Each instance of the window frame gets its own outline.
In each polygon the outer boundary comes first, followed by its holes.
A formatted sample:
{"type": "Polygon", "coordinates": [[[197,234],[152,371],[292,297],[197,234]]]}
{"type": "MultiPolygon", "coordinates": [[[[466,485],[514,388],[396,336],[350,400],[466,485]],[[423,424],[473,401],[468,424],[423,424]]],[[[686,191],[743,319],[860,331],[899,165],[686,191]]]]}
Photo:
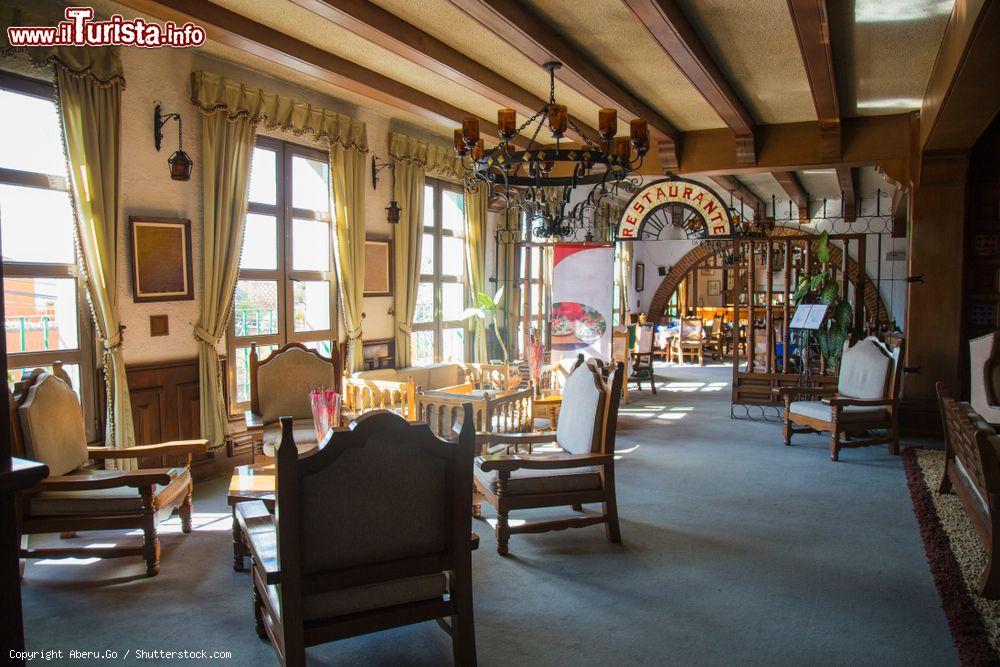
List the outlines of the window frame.
{"type": "MultiPolygon", "coordinates": [[[[65,365],[76,365],[79,370],[79,387],[75,388],[78,392],[84,417],[85,431],[89,443],[97,441],[103,430],[103,420],[98,407],[99,380],[96,371],[97,365],[95,335],[91,309],[82,283],[78,248],[72,264],[3,260],[3,278],[45,278],[72,279],[75,285],[77,326],[77,348],[23,352],[6,352],[7,371],[50,366],[57,361],[65,365]]],[[[67,174],[60,176],[0,168],[0,184],[63,192],[69,196],[71,211],[76,207],[67,174]]],[[[7,72],[0,72],[0,89],[46,100],[58,105],[54,84],[23,77],[7,72]]],[[[76,221],[75,216],[71,223],[75,229],[76,221]]],[[[63,158],[67,158],[63,145],[63,158]]]]}
{"type": "Polygon", "coordinates": [[[462,239],[464,248],[465,236],[443,227],[443,192],[448,191],[462,195],[464,211],[464,191],[460,185],[436,178],[426,177],[424,186],[432,188],[434,219],[432,225],[427,225],[425,220],[421,220],[421,238],[428,233],[434,239],[434,270],[432,274],[421,273],[418,278],[418,289],[420,283],[432,283],[434,304],[431,322],[415,323],[411,325],[411,332],[433,331],[433,363],[443,363],[443,332],[447,329],[462,329],[465,333],[463,337],[463,361],[468,355],[468,322],[461,320],[443,320],[443,284],[462,284],[464,299],[463,310],[469,301],[468,270],[466,259],[463,253],[461,276],[446,275],[442,274],[443,238],[448,237],[462,239]]]}
{"type": "Polygon", "coordinates": [[[249,348],[252,342],[259,347],[274,345],[279,348],[290,343],[330,342],[331,353],[336,353],[338,344],[339,296],[332,242],[333,226],[333,210],[327,212],[293,207],[293,159],[297,156],[329,164],[329,156],[327,151],[264,136],[257,136],[254,146],[275,152],[275,205],[248,201],[247,214],[260,214],[274,217],[276,222],[276,269],[239,268],[237,281],[261,281],[277,283],[277,333],[237,336],[235,302],[227,326],[227,344],[229,400],[230,416],[237,416],[249,409],[250,401],[238,402],[237,381],[237,349],[249,348]],[[327,271],[295,269],[293,254],[294,219],[317,220],[328,223],[330,235],[327,251],[327,271]],[[294,289],[297,282],[325,281],[329,284],[330,328],[321,330],[295,331],[294,289]]]}
{"type": "Polygon", "coordinates": [[[551,328],[547,326],[549,313],[551,309],[551,289],[547,289],[552,281],[546,279],[550,268],[545,265],[546,244],[527,242],[518,243],[518,281],[520,298],[518,324],[519,341],[522,351],[527,350],[533,328],[541,333],[542,340],[538,341],[548,349],[550,345],[551,328]],[[532,307],[531,289],[537,286],[541,299],[539,312],[533,312],[532,307]],[[532,249],[537,249],[537,275],[532,275],[535,267],[532,261],[532,249]]]}

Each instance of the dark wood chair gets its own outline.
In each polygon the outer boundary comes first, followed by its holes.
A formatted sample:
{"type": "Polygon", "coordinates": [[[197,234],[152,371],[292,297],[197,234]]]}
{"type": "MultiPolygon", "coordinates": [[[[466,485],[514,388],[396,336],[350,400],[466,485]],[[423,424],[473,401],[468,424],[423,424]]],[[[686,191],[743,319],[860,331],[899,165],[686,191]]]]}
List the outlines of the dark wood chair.
{"type": "Polygon", "coordinates": [[[301,453],[313,450],[317,444],[309,396],[311,390],[322,387],[333,388],[342,392],[343,376],[339,357],[335,349],[330,359],[300,343],[290,343],[274,351],[263,360],[259,360],[256,343],[252,343],[249,356],[250,410],[245,412],[245,425],[252,441],[252,458],[254,462],[260,457],[272,459],[281,433],[279,417],[290,416],[294,419],[295,437],[301,453]]]}
{"type": "Polygon", "coordinates": [[[641,392],[643,381],[648,381],[653,395],[657,393],[654,370],[654,331],[652,325],[638,325],[636,332],[636,340],[635,349],[631,352],[632,358],[632,371],[628,380],[636,382],[637,387],[641,392]]]}
{"type": "Polygon", "coordinates": [[[617,421],[624,371],[623,364],[615,362],[606,381],[602,377],[602,369],[590,363],[578,364],[566,382],[557,432],[522,434],[479,433],[476,440],[483,447],[502,445],[523,449],[540,445],[555,445],[556,454],[486,455],[477,457],[474,478],[477,490],[497,511],[496,533],[498,554],[507,555],[510,534],[558,530],[604,523],[608,540],[615,543],[621,541],[614,480],[614,453],[617,421]],[[602,512],[511,526],[508,519],[511,510],[548,507],[569,506],[581,513],[587,503],[602,503],[602,512]]]}
{"type": "Polygon", "coordinates": [[[939,493],[956,492],[987,553],[987,562],[979,582],[979,595],[992,599],[1000,598],[1000,566],[997,562],[1000,557],[1000,460],[998,454],[1000,439],[992,427],[967,403],[960,403],[951,398],[940,381],[936,385],[939,400],[946,442],[945,468],[938,489],[939,493]]]}
{"type": "Polygon", "coordinates": [[[63,378],[38,369],[16,385],[10,404],[14,448],[18,455],[45,463],[51,475],[21,495],[18,532],[22,537],[21,558],[117,557],[142,556],[149,576],[157,575],[160,567],[160,546],[156,523],[175,512],[179,515],[183,533],[190,533],[191,526],[193,482],[189,471],[192,454],[207,451],[207,440],[179,441],[121,449],[108,447],[89,447],[86,440],[83,415],[76,394],[63,378]],[[142,546],[28,548],[27,535],[47,533],[73,534],[79,531],[137,529],[143,532],[142,546]],[[151,459],[172,466],[125,471],[105,470],[91,466],[89,461],[136,459],[140,464],[151,459]]]}
{"type": "Polygon", "coordinates": [[[702,347],[703,352],[710,353],[713,359],[720,360],[724,357],[724,319],[722,315],[714,315],[710,330],[706,332],[702,347]]]}
{"type": "Polygon", "coordinates": [[[785,445],[790,445],[793,433],[814,432],[830,432],[830,459],[838,461],[840,449],[887,444],[891,454],[899,454],[898,395],[900,387],[902,344],[891,351],[875,337],[868,337],[851,346],[845,344],[840,363],[837,389],[805,386],[782,387],[778,390],[785,402],[783,435],[785,445]],[[795,400],[801,396],[810,396],[815,400],[795,400]],[[875,430],[885,431],[884,435],[870,435],[875,430]]]}
{"type": "Polygon", "coordinates": [[[334,430],[314,453],[299,458],[292,418],[281,417],[282,434],[277,453],[276,514],[272,516],[261,501],[238,503],[236,516],[252,556],[254,613],[258,635],[271,641],[282,665],[305,665],[305,647],[434,619],[452,635],[455,664],[476,665],[471,576],[470,514],[475,436],[470,408],[466,407],[461,433],[456,442],[440,441],[424,423],[409,423],[397,415],[383,411],[365,413],[348,427],[334,430]]]}

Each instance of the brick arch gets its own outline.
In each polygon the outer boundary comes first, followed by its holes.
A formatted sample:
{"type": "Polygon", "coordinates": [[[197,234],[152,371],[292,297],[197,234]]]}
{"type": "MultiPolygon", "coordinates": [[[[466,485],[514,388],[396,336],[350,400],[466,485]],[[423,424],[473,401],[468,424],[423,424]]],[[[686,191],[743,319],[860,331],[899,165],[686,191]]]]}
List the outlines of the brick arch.
{"type": "MultiPolygon", "coordinates": [[[[659,323],[663,313],[672,295],[678,288],[688,273],[705,260],[731,246],[731,242],[725,241],[714,242],[708,241],[694,248],[683,256],[670,270],[664,278],[654,295],[646,314],[647,321],[659,323]]],[[[870,313],[879,312],[882,317],[890,317],[883,301],[870,276],[866,276],[868,285],[871,289],[865,288],[865,310],[870,313]]],[[[800,236],[806,233],[799,230],[785,227],[777,227],[771,233],[770,238],[789,236],[800,236]]],[[[856,289],[858,270],[857,262],[848,256],[848,279],[856,289]]],[[[831,264],[839,267],[842,263],[842,250],[837,246],[831,244],[831,264]]]]}

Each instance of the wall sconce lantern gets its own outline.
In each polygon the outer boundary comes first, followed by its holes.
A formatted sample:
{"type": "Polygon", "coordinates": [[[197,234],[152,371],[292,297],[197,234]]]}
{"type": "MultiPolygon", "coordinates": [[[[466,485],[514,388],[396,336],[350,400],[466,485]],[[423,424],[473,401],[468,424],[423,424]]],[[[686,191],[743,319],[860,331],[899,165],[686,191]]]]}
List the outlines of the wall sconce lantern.
{"type": "MultiPolygon", "coordinates": [[[[371,162],[371,177],[373,190],[375,189],[379,178],[377,174],[387,167],[392,173],[392,188],[394,193],[395,187],[395,164],[384,160],[373,154],[371,162]]],[[[399,224],[401,209],[394,198],[386,208],[386,219],[389,224],[399,224]]]]}
{"type": "Polygon", "coordinates": [[[183,151],[182,136],[182,120],[179,113],[162,114],[161,105],[158,101],[154,108],[154,144],[157,151],[161,151],[163,135],[162,128],[169,120],[176,120],[178,124],[178,150],[172,154],[168,160],[171,180],[186,181],[190,180],[193,167],[193,162],[187,153],[183,151]]]}

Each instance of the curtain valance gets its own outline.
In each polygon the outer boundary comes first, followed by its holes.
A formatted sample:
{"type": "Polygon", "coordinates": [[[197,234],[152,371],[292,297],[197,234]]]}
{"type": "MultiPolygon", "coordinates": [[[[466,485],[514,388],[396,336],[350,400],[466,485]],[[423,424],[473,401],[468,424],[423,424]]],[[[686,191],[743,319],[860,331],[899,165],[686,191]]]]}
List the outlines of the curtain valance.
{"type": "Polygon", "coordinates": [[[463,173],[461,162],[451,147],[445,147],[399,133],[390,133],[389,142],[389,154],[397,160],[413,162],[423,166],[427,174],[448,178],[454,180],[460,180],[463,173]]]}
{"type": "Polygon", "coordinates": [[[278,129],[289,131],[298,136],[309,135],[314,141],[326,141],[366,152],[368,147],[365,123],[331,110],[319,107],[204,71],[194,71],[191,76],[192,87],[191,102],[205,114],[225,114],[227,118],[248,117],[253,125],[261,124],[265,129],[278,129]]]}

